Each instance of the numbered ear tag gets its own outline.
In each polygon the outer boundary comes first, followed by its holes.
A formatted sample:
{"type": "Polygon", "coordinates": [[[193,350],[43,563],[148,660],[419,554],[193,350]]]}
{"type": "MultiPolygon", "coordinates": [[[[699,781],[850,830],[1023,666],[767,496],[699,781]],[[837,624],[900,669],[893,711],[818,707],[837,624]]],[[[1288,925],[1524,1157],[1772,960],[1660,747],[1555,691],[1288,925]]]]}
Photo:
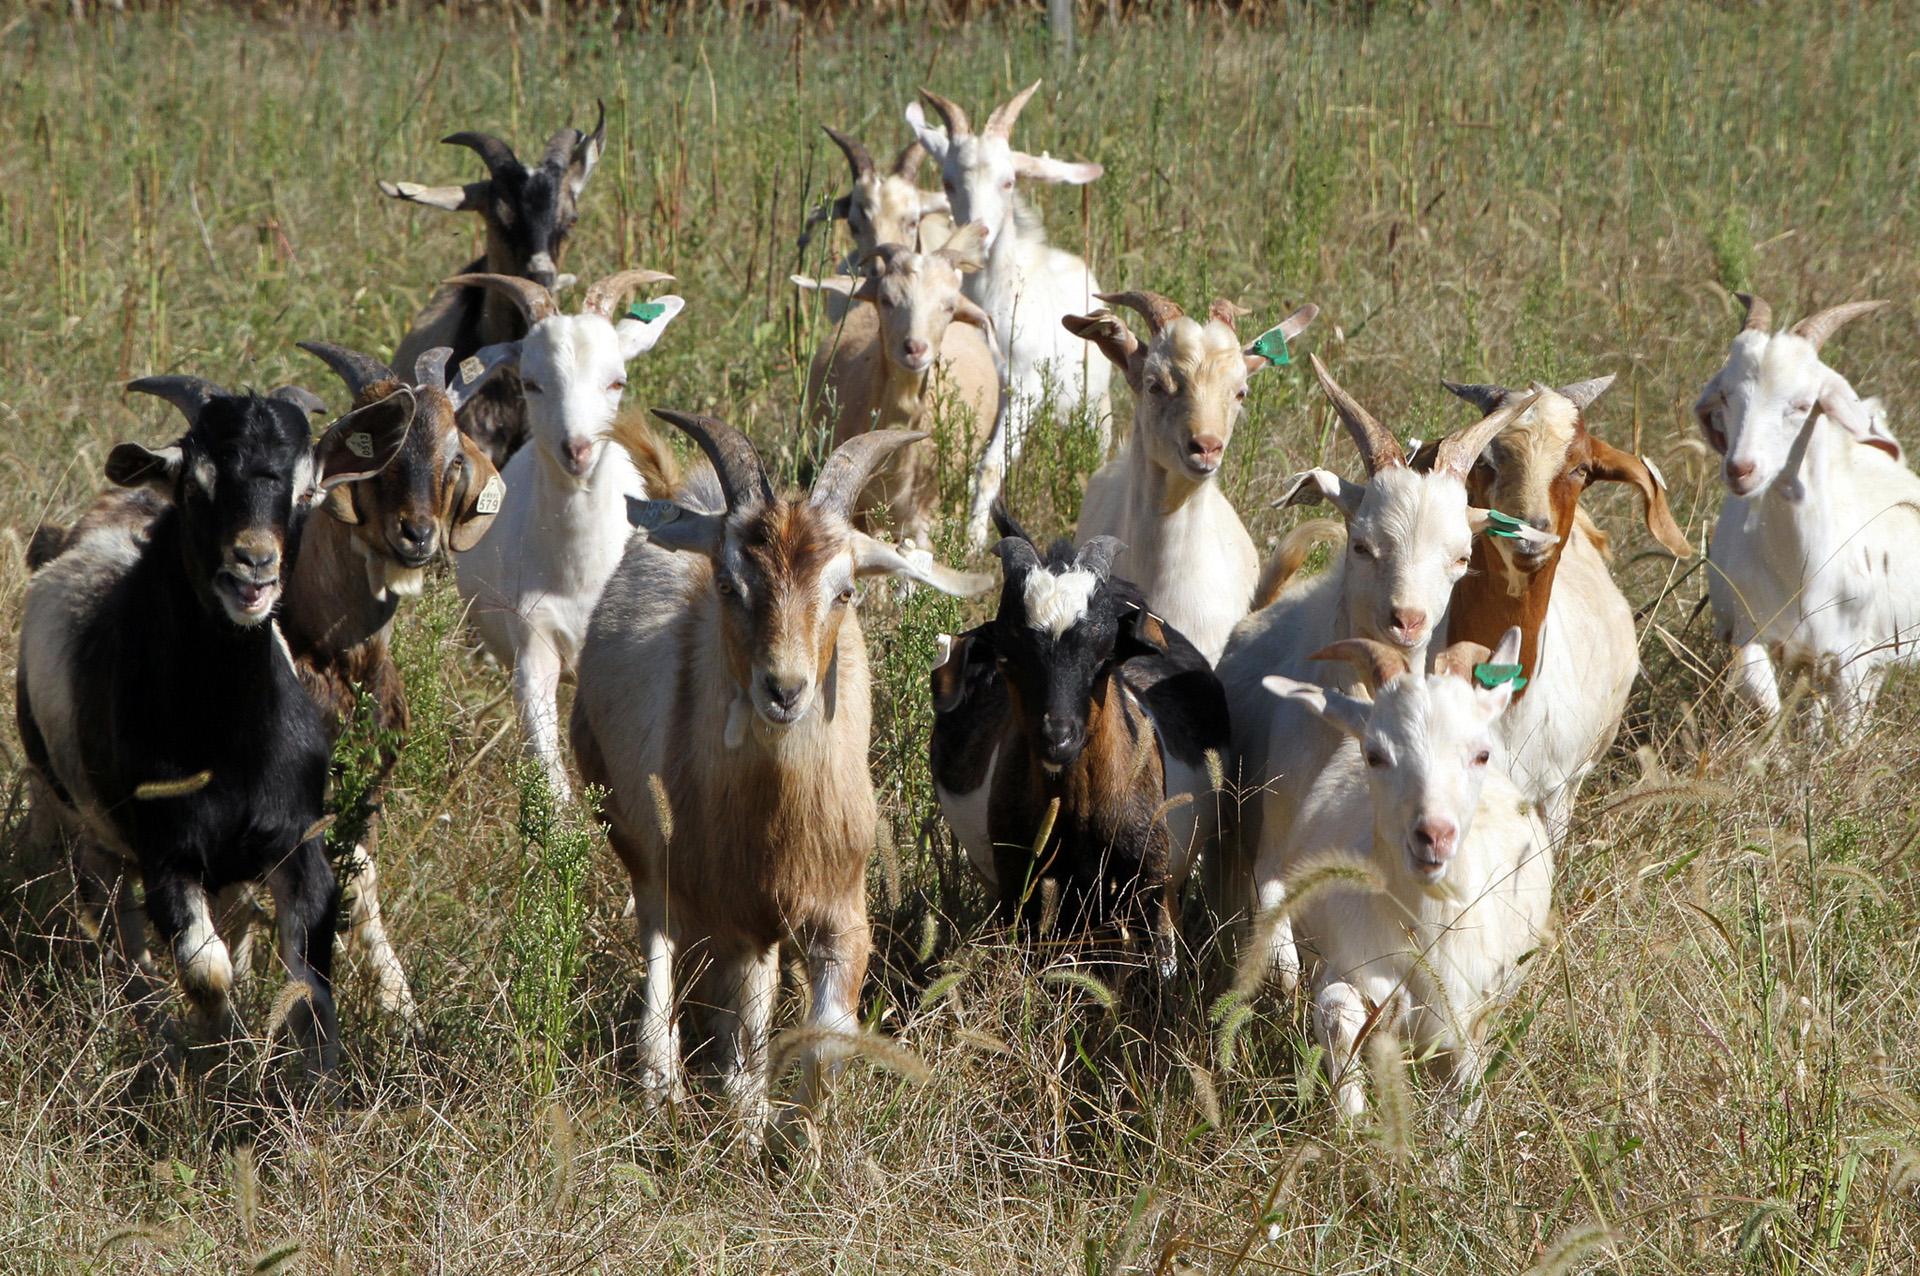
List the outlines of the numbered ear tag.
{"type": "Polygon", "coordinates": [[[1529,681],[1522,673],[1522,666],[1518,664],[1503,664],[1481,663],[1474,666],[1473,673],[1475,681],[1483,688],[1491,690],[1510,682],[1516,692],[1523,689],[1529,681]]]}
{"type": "Polygon", "coordinates": [[[1290,364],[1290,354],[1284,333],[1280,327],[1275,327],[1260,335],[1248,348],[1250,352],[1266,359],[1275,366],[1285,366],[1290,364]]]}
{"type": "Polygon", "coordinates": [[[463,382],[470,384],[476,382],[484,375],[485,365],[476,354],[461,361],[458,369],[463,382]]]}
{"type": "Polygon", "coordinates": [[[643,323],[650,323],[661,316],[667,310],[663,302],[646,302],[631,305],[626,312],[627,316],[643,323]]]}
{"type": "Polygon", "coordinates": [[[501,507],[506,490],[503,480],[496,473],[488,481],[477,498],[475,505],[476,514],[489,515],[497,514],[501,507]]]}
{"type": "Polygon", "coordinates": [[[1487,514],[1489,525],[1486,530],[1487,535],[1512,539],[1525,539],[1527,527],[1521,520],[1494,510],[1489,510],[1487,514]]]}
{"type": "Polygon", "coordinates": [[[370,434],[363,432],[352,432],[345,438],[345,445],[350,452],[363,459],[371,459],[374,454],[373,442],[370,434]]]}

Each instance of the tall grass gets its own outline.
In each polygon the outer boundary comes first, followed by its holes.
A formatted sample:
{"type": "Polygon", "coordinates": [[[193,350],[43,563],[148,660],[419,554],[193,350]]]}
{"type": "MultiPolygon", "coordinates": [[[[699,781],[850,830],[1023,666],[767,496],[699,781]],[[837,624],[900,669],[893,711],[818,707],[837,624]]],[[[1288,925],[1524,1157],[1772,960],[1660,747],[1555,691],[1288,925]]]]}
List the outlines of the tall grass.
{"type": "MultiPolygon", "coordinates": [[[[1424,1071],[1386,1066],[1389,1123],[1344,1135],[1333,1122],[1302,1009],[1269,996],[1224,1002],[1194,974],[1142,1021],[1120,980],[1007,947],[942,837],[925,840],[926,671],[935,634],[977,624],[986,606],[872,589],[861,610],[875,666],[874,774],[886,814],[871,883],[877,950],[862,1016],[927,1062],[923,1079],[851,1069],[827,1107],[814,1157],[780,1170],[742,1159],[710,1103],[654,1113],[635,1092],[628,1038],[639,990],[623,873],[573,817],[524,802],[505,676],[468,653],[449,581],[407,606],[396,638],[415,721],[383,800],[382,905],[428,1024],[419,1044],[381,1019],[351,961],[340,963],[347,1093],[326,1110],[208,1095],[163,1074],[94,947],[15,897],[61,888],[21,847],[18,746],[0,741],[10,799],[0,977],[0,1270],[554,1270],[1897,1273],[1920,1266],[1920,1065],[1910,1044],[1920,1009],[1920,789],[1911,780],[1912,691],[1896,683],[1873,738],[1844,750],[1771,735],[1730,715],[1711,683],[1722,657],[1696,614],[1703,574],[1653,553],[1630,498],[1595,492],[1588,503],[1620,548],[1613,567],[1638,612],[1646,677],[1560,859],[1559,926],[1511,1009],[1494,1020],[1485,1120],[1457,1133],[1424,1071]]],[[[1435,381],[1622,375],[1593,424],[1661,461],[1696,544],[1719,499],[1713,475],[1689,449],[1688,404],[1738,324],[1730,289],[1750,284],[1788,316],[1849,297],[1915,295],[1920,16],[1898,6],[1547,5],[1284,7],[1252,26],[1191,5],[1115,27],[1088,20],[1074,65],[1053,65],[1043,30],[1019,15],[933,29],[886,5],[833,29],[679,9],[644,35],[612,9],[540,25],[440,8],[259,21],[183,6],[71,25],[43,8],[0,18],[0,423],[0,618],[18,622],[26,534],[86,501],[114,440],[172,438],[174,420],[118,391],[125,377],[172,370],[263,386],[317,377],[297,338],[388,350],[434,282],[474,255],[474,221],[388,203],[376,177],[449,182],[477,175],[471,154],[436,142],[457,128],[493,129],[526,150],[606,99],[610,142],[567,264],[585,278],[633,264],[673,270],[689,312],[635,371],[633,398],[735,420],[793,477],[819,452],[799,402],[817,324],[784,277],[832,261],[839,245],[792,246],[809,207],[844,181],[824,121],[890,149],[908,93],[923,81],[978,109],[1045,73],[1018,140],[1107,165],[1100,183],[1036,195],[1055,240],[1086,252],[1105,285],[1249,305],[1249,332],[1311,299],[1325,311],[1303,342],[1403,438],[1465,418],[1435,381]]],[[[1257,377],[1224,482],[1261,541],[1291,525],[1266,499],[1291,469],[1354,464],[1300,361],[1257,377]]],[[[1086,430],[1039,431],[1008,482],[1016,513],[1040,536],[1068,530],[1092,455],[1086,430]]],[[[1920,331],[1908,307],[1849,327],[1831,357],[1900,418],[1920,331]]],[[[273,979],[247,990],[247,1023],[264,1022],[273,979]]],[[[965,560],[956,516],[936,531],[943,553],[965,560]]]]}

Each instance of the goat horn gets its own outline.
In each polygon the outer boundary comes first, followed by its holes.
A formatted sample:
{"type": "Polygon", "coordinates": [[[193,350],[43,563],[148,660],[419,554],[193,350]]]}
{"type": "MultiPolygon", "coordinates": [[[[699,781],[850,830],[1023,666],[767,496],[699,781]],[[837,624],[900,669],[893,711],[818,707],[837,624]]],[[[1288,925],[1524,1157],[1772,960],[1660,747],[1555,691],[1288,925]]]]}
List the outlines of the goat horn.
{"type": "Polygon", "coordinates": [[[1363,638],[1350,638],[1338,641],[1313,653],[1308,659],[1320,661],[1343,661],[1353,666],[1367,681],[1370,688],[1376,692],[1394,679],[1410,672],[1410,666],[1403,652],[1380,641],[1363,638]]]}
{"type": "Polygon", "coordinates": [[[1231,331],[1237,331],[1237,319],[1252,312],[1248,309],[1228,299],[1218,298],[1213,301],[1209,308],[1209,318],[1223,325],[1231,331]]]}
{"type": "Polygon", "coordinates": [[[1492,657],[1492,649],[1481,643],[1470,641],[1459,641],[1449,645],[1433,656],[1433,672],[1471,680],[1476,665],[1487,662],[1492,657]]]}
{"type": "Polygon", "coordinates": [[[674,275],[648,269],[632,269],[615,273],[598,280],[586,290],[581,312],[597,314],[612,320],[621,304],[635,291],[649,284],[673,281],[674,275]]]}
{"type": "Polygon", "coordinates": [[[415,387],[422,389],[445,390],[447,384],[445,370],[452,353],[452,347],[438,346],[425,351],[416,358],[413,378],[415,387]]]}
{"type": "Polygon", "coordinates": [[[911,181],[915,179],[926,157],[926,150],[916,137],[905,146],[894,159],[891,170],[894,175],[911,181]]]}
{"type": "Polygon", "coordinates": [[[502,140],[490,134],[474,131],[462,131],[441,139],[443,144],[462,146],[475,151],[487,166],[491,173],[496,173],[503,167],[517,166],[519,162],[510,146],[502,140]]]}
{"type": "Polygon", "coordinates": [[[773,493],[756,450],[744,434],[736,428],[715,418],[656,408],[652,414],[684,432],[696,442],[711,462],[721,486],[729,512],[770,503],[773,493]]]}
{"type": "Polygon", "coordinates": [[[916,255],[914,249],[898,243],[881,243],[861,254],[856,264],[861,273],[866,273],[869,266],[878,263],[881,268],[881,273],[891,270],[900,258],[916,255]]]}
{"type": "Polygon", "coordinates": [[[1317,354],[1308,357],[1316,375],[1333,406],[1352,436],[1370,476],[1387,469],[1404,467],[1408,462],[1397,439],[1361,406],[1334,380],[1317,354]]]}
{"type": "Polygon", "coordinates": [[[1168,325],[1184,316],[1184,311],[1179,305],[1161,294],[1145,291],[1128,291],[1115,293],[1095,293],[1096,298],[1109,303],[1126,306],[1141,314],[1147,319],[1151,333],[1156,335],[1168,325]]]}
{"type": "Polygon", "coordinates": [[[840,132],[831,126],[823,125],[823,129],[842,151],[849,163],[853,180],[857,182],[875,174],[875,165],[870,152],[860,141],[840,132]]]}
{"type": "Polygon", "coordinates": [[[228,392],[224,387],[198,377],[187,375],[165,375],[145,377],[128,382],[127,390],[152,395],[163,399],[178,408],[191,425],[197,424],[198,416],[212,398],[225,396],[228,392]]]}
{"type": "Polygon", "coordinates": [[[1456,431],[1438,440],[1432,467],[1432,473],[1448,473],[1464,481],[1480,453],[1493,438],[1538,401],[1540,391],[1534,388],[1523,396],[1509,395],[1503,405],[1476,423],[1456,431]]]}
{"type": "Polygon", "coordinates": [[[1745,318],[1743,330],[1770,334],[1772,329],[1772,308],[1764,299],[1752,294],[1742,292],[1734,294],[1745,310],[1745,318]]]}
{"type": "Polygon", "coordinates": [[[1030,539],[1016,529],[1016,533],[1003,536],[992,549],[1001,560],[1003,576],[1010,578],[1017,574],[1023,575],[1040,566],[1039,554],[1030,539]]]}
{"type": "Polygon", "coordinates": [[[1823,310],[1802,320],[1791,329],[1792,333],[1807,340],[1817,351],[1840,326],[1853,319],[1880,309],[1890,303],[1883,300],[1872,300],[1843,304],[1823,310]]]}
{"type": "Polygon", "coordinates": [[[307,415],[325,412],[325,403],[317,395],[301,386],[289,384],[278,387],[269,393],[268,398],[291,404],[307,415]]]}
{"type": "Polygon", "coordinates": [[[984,132],[984,136],[1008,139],[1014,125],[1025,106],[1041,85],[1041,81],[1037,80],[1006,103],[998,107],[991,113],[984,132]]]}
{"type": "Polygon", "coordinates": [[[964,110],[956,103],[923,87],[920,91],[922,99],[940,115],[950,138],[957,140],[972,134],[970,122],[964,110]]]}
{"type": "Polygon", "coordinates": [[[1115,559],[1124,547],[1123,541],[1111,536],[1102,535],[1093,537],[1077,552],[1075,560],[1077,566],[1090,570],[1103,580],[1111,576],[1115,559]]]}
{"type": "Polygon", "coordinates": [[[378,382],[397,380],[394,372],[385,364],[365,354],[331,343],[315,341],[297,342],[298,347],[319,358],[344,382],[356,400],[372,385],[378,382]]]}
{"type": "Polygon", "coordinates": [[[586,136],[570,125],[555,132],[546,143],[541,162],[543,167],[565,169],[571,161],[573,151],[586,136]]]}
{"type": "Polygon", "coordinates": [[[1442,379],[1441,384],[1446,390],[1474,406],[1484,415],[1497,411],[1501,404],[1512,392],[1509,388],[1498,384],[1478,383],[1456,383],[1442,379]]]}
{"type": "Polygon", "coordinates": [[[1608,374],[1601,377],[1587,379],[1559,387],[1556,392],[1570,401],[1583,412],[1595,402],[1614,382],[1617,374],[1608,374]]]}
{"type": "Polygon", "coordinates": [[[857,435],[836,448],[824,463],[813,485],[808,502],[815,507],[850,517],[872,472],[896,450],[929,437],[926,432],[894,429],[883,429],[857,435]]]}
{"type": "Polygon", "coordinates": [[[487,273],[454,275],[443,282],[450,285],[489,288],[505,297],[516,305],[531,326],[558,314],[559,310],[549,290],[534,281],[515,276],[487,273]]]}

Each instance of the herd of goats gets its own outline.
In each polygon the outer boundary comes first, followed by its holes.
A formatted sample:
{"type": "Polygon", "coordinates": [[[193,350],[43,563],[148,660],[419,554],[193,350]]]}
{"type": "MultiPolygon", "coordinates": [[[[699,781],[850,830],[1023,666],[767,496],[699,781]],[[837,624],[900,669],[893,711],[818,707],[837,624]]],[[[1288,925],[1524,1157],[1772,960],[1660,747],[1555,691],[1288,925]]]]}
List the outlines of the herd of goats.
{"type": "MultiPolygon", "coordinates": [[[[767,1052],[784,944],[804,954],[811,995],[798,1086],[780,1114],[806,1112],[854,1032],[870,946],[865,887],[878,816],[870,768],[870,669],[856,604],[864,576],[975,597],[994,582],[934,559],[940,446],[975,459],[965,526],[976,546],[997,532],[1000,595],[992,620],[942,642],[931,684],[930,774],[955,842],[1022,932],[1117,935],[1163,977],[1178,969],[1184,881],[1199,864],[1209,905],[1285,991],[1305,982],[1336,1108],[1351,1117],[1367,1102],[1356,1052],[1376,1023],[1449,1060],[1463,1096],[1478,1090],[1481,1024],[1550,927],[1554,853],[1584,779],[1615,738],[1639,664],[1634,619],[1579,496],[1600,481],[1634,488],[1650,535],[1675,556],[1691,554],[1655,465],[1592,434],[1586,416],[1612,376],[1554,388],[1448,384],[1478,418],[1441,439],[1405,446],[1311,360],[1365,467],[1359,480],[1314,468],[1283,484],[1276,505],[1331,504],[1340,519],[1305,522],[1264,562],[1217,480],[1252,377],[1290,359],[1313,305],[1246,342],[1225,299],[1197,317],[1152,291],[1100,292],[1084,260],[1050,244],[1020,182],[1092,182],[1102,168],[1013,150],[1010,133],[1035,84],[974,126],[961,106],[930,92],[905,110],[915,138],[890,167],[838,132],[853,184],[809,223],[843,219],[857,247],[834,277],[803,279],[828,317],[808,400],[836,441],[807,492],[779,491],[746,435],[714,418],[659,410],[705,457],[691,468],[621,404],[629,366],[683,310],[680,296],[633,302],[669,275],[628,269],[585,287],[577,314],[562,311],[560,256],[605,135],[561,129],[531,165],[490,134],[453,134],[488,170],[466,185],[380,184],[390,198],[482,217],[487,253],[437,290],[389,361],[319,341],[301,343],[343,380],[353,405],[312,439],[319,399],[297,387],[242,394],[185,374],[132,382],[180,409],[187,430],[166,447],[119,443],[104,465],[111,488],[69,526],[37,529],[18,657],[18,726],[31,768],[31,838],[71,862],[81,922],[155,1002],[164,999],[147,923],[166,941],[200,1036],[231,1037],[230,992],[270,903],[280,961],[298,985],[288,1031],[321,1072],[339,1053],[331,974],[337,927],[373,978],[382,1010],[418,1022],[407,979],[383,928],[376,885],[377,820],[340,864],[324,848],[332,747],[360,705],[396,740],[408,717],[389,638],[397,612],[445,550],[481,643],[508,668],[526,744],[558,796],[573,794],[562,735],[630,881],[645,967],[638,1056],[649,1097],[671,1101],[684,1087],[675,975],[697,968],[722,1090],[754,1132],[771,1118],[767,1052]],[[1109,363],[1131,391],[1133,429],[1089,481],[1075,537],[1043,548],[1004,508],[1001,482],[1040,412],[1107,424],[1109,363]],[[1299,577],[1311,550],[1326,543],[1330,568],[1299,577]],[[557,707],[563,678],[577,685],[569,720],[557,707]],[[931,156],[944,191],[916,185],[931,156]]],[[[1746,322],[1694,409],[1728,489],[1709,549],[1712,610],[1740,699],[1778,714],[1784,680],[1806,677],[1811,728],[1856,735],[1920,608],[1920,586],[1890,567],[1920,529],[1920,488],[1874,399],[1863,399],[1818,353],[1837,327],[1883,303],[1842,304],[1775,332],[1767,303],[1745,296],[1746,322]]]]}

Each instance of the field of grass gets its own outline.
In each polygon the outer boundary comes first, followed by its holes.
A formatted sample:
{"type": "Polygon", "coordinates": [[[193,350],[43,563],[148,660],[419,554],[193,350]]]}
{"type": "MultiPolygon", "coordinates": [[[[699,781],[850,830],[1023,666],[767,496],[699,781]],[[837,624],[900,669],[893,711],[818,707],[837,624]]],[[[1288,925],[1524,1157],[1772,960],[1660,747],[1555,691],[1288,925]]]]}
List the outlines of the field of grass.
{"type": "MultiPolygon", "coordinates": [[[[0,1271],[286,1271],[1896,1273],[1920,1271],[1920,793],[1909,750],[1920,703],[1896,682],[1870,739],[1844,750],[1738,719],[1720,699],[1699,570],[1657,554],[1626,495],[1588,498],[1615,542],[1648,673],[1560,858],[1558,933],[1493,1031],[1499,1047],[1484,1121],[1455,1137],[1423,1072],[1386,1069],[1377,1119],[1348,1134],[1333,1123],[1296,1007],[1272,997],[1222,1028],[1196,975],[1157,1000],[1009,945],[944,839],[922,840],[930,635],[979,609],[872,589],[863,608],[877,669],[873,764],[888,828],[871,870],[877,956],[863,1011],[900,1049],[848,1069],[809,1154],[779,1166],[744,1152],[710,1100],[664,1115],[641,1103],[630,1044],[639,983],[621,873],[576,815],[524,803],[506,677],[468,651],[448,579],[403,617],[400,646],[420,727],[387,803],[383,903],[429,1028],[418,1044],[377,1013],[363,972],[342,968],[345,1096],[330,1107],[292,1107],[166,1078],[91,946],[40,913],[60,881],[22,855],[18,742],[0,738],[7,830],[0,838],[0,1271]]],[[[1552,381],[1619,372],[1593,426],[1663,463],[1682,523],[1700,545],[1721,491],[1693,442],[1688,406],[1739,324],[1730,289],[1754,287],[1785,315],[1868,295],[1899,303],[1833,342],[1830,356],[1912,442],[1920,224],[1920,15],[1894,6],[1534,6],[1523,17],[1381,11],[1370,24],[1298,12],[1253,32],[1200,16],[1083,31],[1076,66],[1051,66],[1043,30],[986,23],[944,31],[709,24],[646,36],[592,24],[543,31],[449,13],[318,27],[197,15],[0,23],[0,628],[18,627],[27,534],[88,500],[113,441],[172,437],[171,408],[120,392],[127,377],[179,370],[233,383],[338,386],[292,343],[310,337],[388,351],[434,282],[470,258],[478,222],[390,204],[374,179],[467,180],[478,162],[435,140],[462,127],[494,130],[526,149],[606,99],[609,140],[566,265],[586,279],[632,264],[674,271],[688,311],[633,373],[633,400],[716,414],[743,425],[789,475],[815,450],[798,406],[812,337],[785,277],[839,250],[793,248],[809,206],[845,178],[822,121],[889,151],[905,137],[898,111],[923,82],[976,108],[1045,73],[1016,140],[1107,166],[1102,182],[1039,196],[1054,239],[1086,251],[1106,285],[1239,300],[1262,326],[1310,299],[1324,312],[1306,338],[1359,400],[1401,434],[1428,437],[1467,418],[1435,379],[1552,381]]],[[[1265,500],[1284,474],[1313,463],[1358,467],[1301,361],[1259,378],[1224,477],[1258,541],[1287,529],[1265,500]]],[[[1037,436],[1008,493],[1030,528],[1067,531],[1090,456],[1079,438],[1037,436]]],[[[264,960],[242,1013],[259,1033],[278,981],[264,960]]]]}

